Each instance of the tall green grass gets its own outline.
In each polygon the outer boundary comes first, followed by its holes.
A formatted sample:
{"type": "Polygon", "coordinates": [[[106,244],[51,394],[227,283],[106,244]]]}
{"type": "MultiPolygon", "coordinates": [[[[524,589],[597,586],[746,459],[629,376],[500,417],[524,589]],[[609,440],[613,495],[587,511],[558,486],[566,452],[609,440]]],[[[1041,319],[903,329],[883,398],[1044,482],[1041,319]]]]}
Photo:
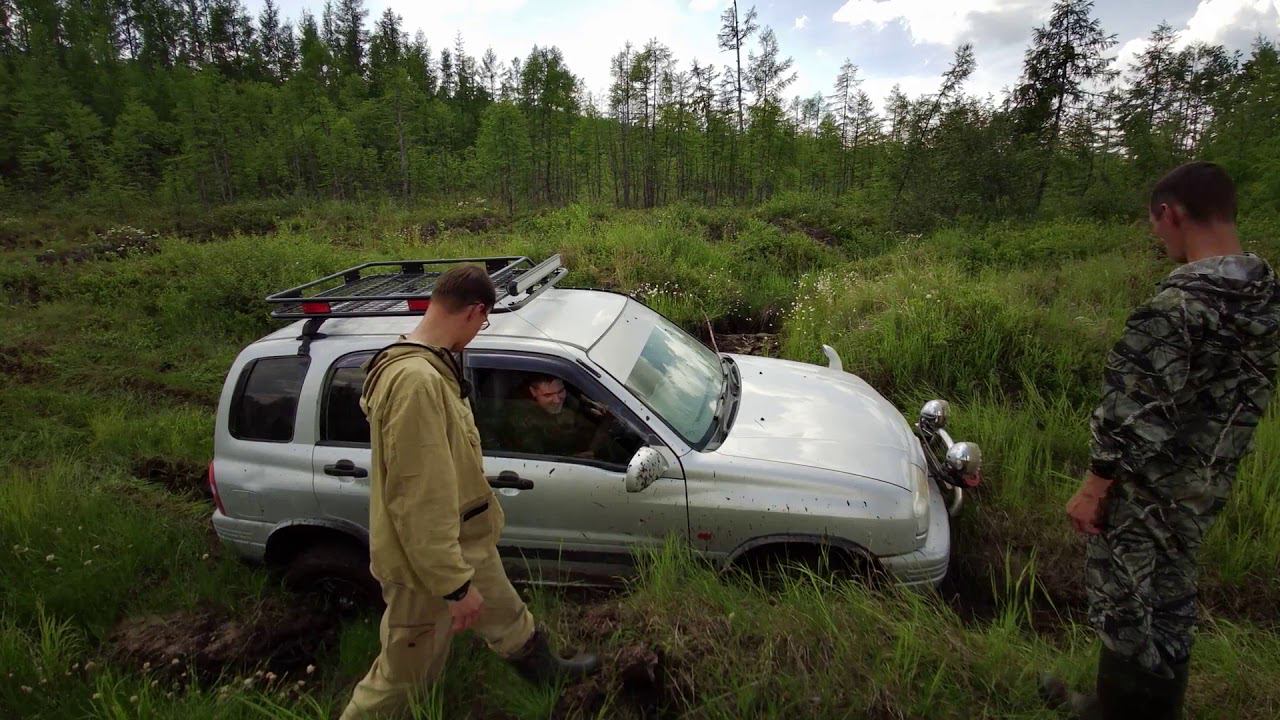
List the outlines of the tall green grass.
{"type": "MultiPolygon", "coordinates": [[[[209,505],[150,487],[128,475],[138,458],[158,457],[201,464],[211,453],[212,410],[228,365],[243,344],[277,327],[261,300],[268,292],[369,259],[562,253],[572,273],[565,285],[600,286],[636,294],[690,329],[781,325],[784,355],[819,362],[821,343],[834,344],[846,362],[912,417],[923,400],[940,395],[953,401],[953,434],[983,444],[987,480],[957,522],[957,558],[983,560],[996,606],[979,620],[966,620],[935,597],[838,585],[799,572],[779,591],[716,575],[677,544],[644,558],[642,577],[623,595],[601,601],[618,620],[611,632],[592,631],[583,607],[552,592],[530,592],[531,607],[566,641],[600,648],[611,663],[631,647],[653,649],[665,669],[656,688],[605,673],[592,717],[642,717],[653,702],[683,717],[1048,717],[1034,696],[1040,669],[1056,669],[1082,685],[1090,676],[1096,644],[1067,608],[1049,633],[1042,625],[1047,597],[1078,573],[1081,550],[1061,514],[1087,460],[1087,423],[1105,356],[1129,311],[1172,266],[1154,253],[1140,226],[1063,222],[948,229],[923,237],[884,232],[854,204],[786,194],[753,211],[680,205],[646,213],[580,205],[508,221],[481,203],[444,207],[261,204],[185,225],[159,239],[159,253],[49,268],[36,263],[42,232],[62,248],[98,225],[57,226],[35,219],[0,268],[11,309],[0,317],[0,343],[9,379],[0,394],[0,717],[320,718],[337,713],[377,652],[376,617],[348,622],[300,693],[234,676],[176,684],[107,658],[105,639],[120,619],[207,606],[242,612],[279,591],[274,578],[219,553],[208,531],[209,505]]],[[[1248,595],[1262,604],[1280,598],[1280,510],[1280,419],[1274,411],[1264,423],[1229,504],[1203,549],[1211,609],[1197,645],[1192,693],[1195,717],[1274,717],[1280,713],[1280,639],[1221,599],[1248,595]]],[[[549,717],[558,703],[558,689],[532,689],[476,644],[458,639],[446,678],[415,705],[415,717],[549,717]]],[[[1246,246],[1275,260],[1278,224],[1262,217],[1243,224],[1246,246]]]]}

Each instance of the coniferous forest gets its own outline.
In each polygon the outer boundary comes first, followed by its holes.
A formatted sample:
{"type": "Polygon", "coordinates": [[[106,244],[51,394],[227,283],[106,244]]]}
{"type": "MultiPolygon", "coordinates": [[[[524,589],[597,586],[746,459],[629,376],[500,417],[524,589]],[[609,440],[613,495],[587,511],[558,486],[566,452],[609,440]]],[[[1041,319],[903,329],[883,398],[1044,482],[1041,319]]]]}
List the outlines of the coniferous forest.
{"type": "Polygon", "coordinates": [[[792,60],[751,8],[731,4],[722,15],[717,63],[700,64],[676,57],[660,38],[622,45],[611,61],[608,94],[592,94],[556,47],[535,46],[527,57],[504,58],[468,45],[465,37],[437,38],[405,25],[392,10],[371,18],[362,0],[335,0],[297,18],[285,18],[269,0],[255,18],[239,0],[0,0],[0,199],[14,207],[40,208],[69,203],[106,210],[148,205],[198,208],[261,198],[418,200],[483,194],[509,211],[581,202],[650,208],[678,201],[712,204],[760,202],[784,190],[856,197],[899,229],[924,230],[958,219],[984,220],[1061,214],[1106,217],[1133,211],[1150,179],[1188,157],[1224,162],[1241,184],[1244,206],[1259,209],[1280,203],[1280,59],[1273,39],[1259,37],[1248,53],[1202,44],[1180,47],[1174,29],[1162,22],[1151,31],[1148,47],[1126,68],[1114,62],[1116,40],[1096,18],[1088,0],[1059,0],[1026,49],[1021,75],[1001,97],[976,97],[965,89],[975,64],[972,46],[961,45],[930,95],[869,97],[856,65],[847,60],[825,95],[791,96],[792,60]]]}
{"type": "MultiPolygon", "coordinates": [[[[677,58],[661,38],[628,38],[623,27],[584,28],[617,42],[604,84],[605,68],[576,67],[530,31],[528,55],[508,58],[353,0],[333,0],[288,18],[269,0],[252,14],[240,0],[0,0],[0,719],[330,720],[343,709],[380,650],[380,608],[345,604],[329,592],[372,577],[311,573],[317,547],[364,573],[366,544],[329,523],[315,451],[330,413],[327,391],[356,346],[318,336],[292,443],[279,447],[279,495],[227,482],[243,469],[214,440],[237,392],[236,357],[262,337],[294,359],[293,330],[271,316],[266,296],[363,263],[409,259],[560,256],[569,273],[560,286],[621,292],[661,313],[716,351],[827,366],[824,346],[912,423],[930,398],[951,402],[947,431],[982,448],[982,482],[946,520],[950,557],[941,585],[915,593],[866,575],[866,560],[815,546],[758,547],[727,568],[708,562],[694,520],[724,487],[761,494],[746,533],[785,527],[780,515],[813,523],[859,505],[859,484],[830,499],[816,479],[767,497],[761,469],[685,488],[687,522],[608,528],[608,543],[627,537],[636,573],[606,591],[521,583],[519,590],[557,645],[600,653],[599,675],[556,687],[528,684],[478,639],[456,638],[443,676],[413,701],[415,719],[886,718],[1058,720],[1038,692],[1042,671],[1093,688],[1100,643],[1087,618],[1086,545],[1063,511],[1090,465],[1090,422],[1109,355],[1132,313],[1175,266],[1146,227],[1147,190],[1165,171],[1190,158],[1222,162],[1239,185],[1241,248],[1280,264],[1280,31],[1243,49],[1189,43],[1151,7],[1148,43],[1130,61],[1088,0],[1058,0],[1035,29],[1007,88],[991,97],[974,89],[982,47],[957,46],[926,96],[872,93],[856,46],[821,95],[796,98],[796,63],[747,1],[723,0],[714,58],[677,58]],[[219,539],[210,518],[225,498],[233,512],[299,531],[252,563],[219,539]]],[[[1280,713],[1280,402],[1274,399],[1202,549],[1187,717],[1274,720],[1280,713]]],[[[633,498],[619,475],[552,498],[558,518],[595,517],[609,501],[681,512],[679,494],[633,498]]],[[[509,527],[535,526],[544,506],[501,497],[509,527]]],[[[802,442],[836,445],[855,428],[821,429],[802,442]]],[[[779,467],[798,451],[778,439],[779,467]]]]}

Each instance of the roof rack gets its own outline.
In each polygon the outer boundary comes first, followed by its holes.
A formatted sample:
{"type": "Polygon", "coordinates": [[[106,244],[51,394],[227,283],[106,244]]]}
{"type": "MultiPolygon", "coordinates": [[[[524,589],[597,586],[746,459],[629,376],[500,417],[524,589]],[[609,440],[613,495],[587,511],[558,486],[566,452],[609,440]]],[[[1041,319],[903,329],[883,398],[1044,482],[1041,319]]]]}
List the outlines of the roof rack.
{"type": "Polygon", "coordinates": [[[562,264],[561,256],[557,254],[538,264],[524,256],[369,262],[270,295],[265,300],[274,307],[270,316],[277,319],[307,319],[299,354],[305,354],[310,340],[322,336],[317,331],[325,319],[335,318],[421,315],[428,307],[436,281],[446,270],[459,265],[484,265],[497,291],[497,301],[491,312],[499,313],[517,310],[560,281],[569,272],[562,264]]]}

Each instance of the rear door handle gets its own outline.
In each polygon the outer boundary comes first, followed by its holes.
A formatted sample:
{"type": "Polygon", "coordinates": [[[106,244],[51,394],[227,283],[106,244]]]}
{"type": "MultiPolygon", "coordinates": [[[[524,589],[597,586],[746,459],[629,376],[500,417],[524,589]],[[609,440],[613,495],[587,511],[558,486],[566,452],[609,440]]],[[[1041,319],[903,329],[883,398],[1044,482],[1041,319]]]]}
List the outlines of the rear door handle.
{"type": "Polygon", "coordinates": [[[364,478],[368,477],[367,469],[356,466],[351,460],[343,459],[334,464],[328,464],[323,467],[325,474],[338,477],[364,478]]]}
{"type": "Polygon", "coordinates": [[[503,471],[496,477],[491,476],[487,478],[491,488],[512,488],[522,490],[528,490],[533,488],[534,484],[532,480],[523,478],[513,471],[503,471]]]}

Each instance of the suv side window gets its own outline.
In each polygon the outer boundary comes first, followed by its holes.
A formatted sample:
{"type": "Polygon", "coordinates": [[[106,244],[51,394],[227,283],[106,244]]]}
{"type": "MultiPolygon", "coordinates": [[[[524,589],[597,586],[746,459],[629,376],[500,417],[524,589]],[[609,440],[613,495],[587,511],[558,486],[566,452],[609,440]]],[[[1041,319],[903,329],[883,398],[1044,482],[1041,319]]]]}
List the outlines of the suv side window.
{"type": "Polygon", "coordinates": [[[538,371],[474,367],[473,376],[476,390],[473,404],[485,454],[547,458],[597,465],[613,469],[624,468],[644,441],[628,420],[619,417],[609,403],[591,397],[569,379],[552,370],[538,371]]]}
{"type": "Polygon", "coordinates": [[[370,430],[367,419],[359,405],[365,374],[363,365],[375,354],[371,351],[355,353],[341,357],[331,367],[323,392],[320,419],[320,444],[348,446],[368,446],[370,442],[370,430]]]}
{"type": "Polygon", "coordinates": [[[300,392],[311,358],[302,356],[258,358],[248,365],[242,372],[232,404],[229,421],[229,429],[233,437],[243,440],[287,443],[293,439],[296,413],[300,392]]]}

